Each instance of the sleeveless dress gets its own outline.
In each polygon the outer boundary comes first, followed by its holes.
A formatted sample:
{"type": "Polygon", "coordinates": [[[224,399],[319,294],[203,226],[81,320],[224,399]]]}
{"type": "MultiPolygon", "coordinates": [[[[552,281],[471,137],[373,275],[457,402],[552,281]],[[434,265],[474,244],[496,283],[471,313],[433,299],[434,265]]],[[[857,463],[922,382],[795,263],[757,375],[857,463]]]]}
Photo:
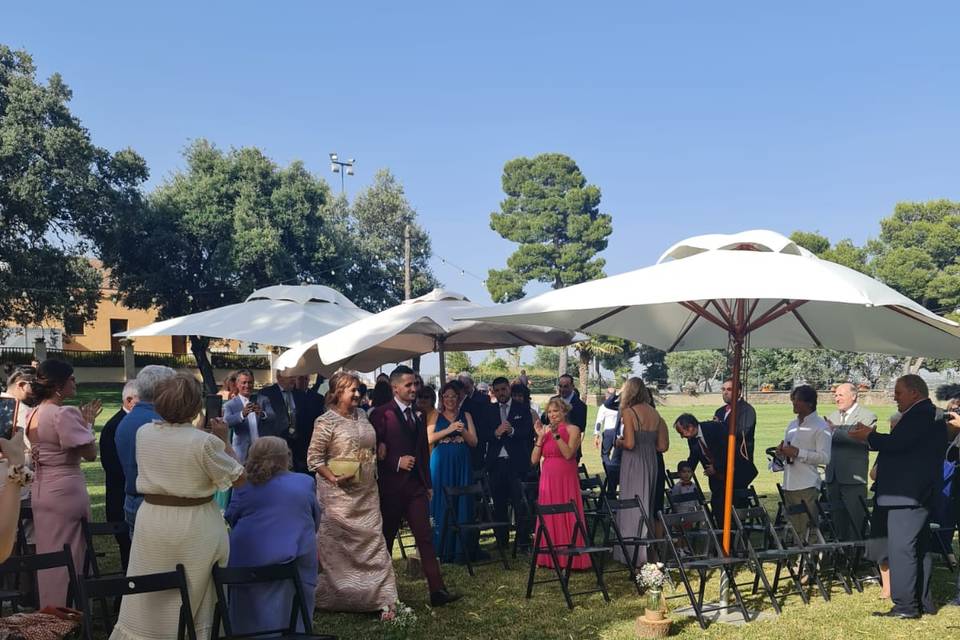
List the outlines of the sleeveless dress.
{"type": "MultiPolygon", "coordinates": [[[[567,460],[562,454],[556,441],[551,437],[544,442],[542,454],[538,501],[539,505],[565,504],[573,500],[576,506],[581,522],[583,521],[583,508],[576,457],[567,460]]],[[[545,519],[547,531],[554,544],[570,544],[574,530],[574,519],[570,514],[548,515],[545,519]]],[[[578,570],[588,569],[592,565],[588,554],[581,554],[573,558],[572,568],[578,570]]],[[[541,553],[537,559],[538,566],[553,568],[552,559],[549,554],[541,553]]],[[[560,424],[556,432],[565,443],[569,443],[570,435],[565,424],[560,424]]],[[[576,544],[581,545],[586,543],[579,535],[576,544]]],[[[561,567],[566,566],[566,559],[560,558],[561,567]]]]}
{"type": "MultiPolygon", "coordinates": [[[[652,517],[655,503],[655,490],[658,471],[658,463],[656,447],[657,431],[637,430],[635,434],[635,445],[632,450],[622,449],[620,484],[620,499],[630,499],[638,495],[646,513],[652,517]]],[[[623,536],[628,537],[650,534],[640,525],[637,510],[626,510],[617,514],[617,523],[623,536]]],[[[629,562],[619,547],[614,548],[614,559],[624,564],[629,562]]],[[[636,562],[638,567],[646,562],[646,549],[640,548],[636,562]]],[[[633,549],[628,546],[628,551],[632,553],[633,549]]]]}
{"type": "MultiPolygon", "coordinates": [[[[461,487],[471,484],[471,458],[470,447],[461,436],[451,436],[435,442],[430,460],[431,480],[434,491],[430,506],[430,510],[434,533],[433,539],[438,558],[442,562],[462,562],[464,558],[464,550],[457,536],[449,529],[445,541],[441,541],[442,530],[446,513],[446,500],[443,487],[461,487]]],[[[468,522],[472,519],[473,502],[470,496],[460,496],[456,509],[459,523],[468,522]]],[[[437,433],[449,427],[450,422],[441,412],[434,428],[437,433]]],[[[463,420],[462,414],[458,419],[463,420]]]]}

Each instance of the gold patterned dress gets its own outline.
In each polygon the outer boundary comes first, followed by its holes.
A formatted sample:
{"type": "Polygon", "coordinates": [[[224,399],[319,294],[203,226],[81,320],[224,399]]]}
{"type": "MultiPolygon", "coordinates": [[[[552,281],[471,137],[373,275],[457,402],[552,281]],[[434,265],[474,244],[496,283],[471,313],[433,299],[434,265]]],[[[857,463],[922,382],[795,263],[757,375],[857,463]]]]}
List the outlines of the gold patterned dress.
{"type": "Polygon", "coordinates": [[[366,612],[382,610],[395,604],[397,592],[393,566],[383,537],[374,452],[376,441],[375,431],[363,411],[357,411],[355,418],[348,418],[330,410],[317,419],[307,456],[307,468],[314,471],[336,458],[361,459],[360,471],[353,480],[336,486],[317,474],[317,498],[323,510],[317,535],[318,554],[321,566],[316,589],[316,607],[321,610],[366,612]]]}

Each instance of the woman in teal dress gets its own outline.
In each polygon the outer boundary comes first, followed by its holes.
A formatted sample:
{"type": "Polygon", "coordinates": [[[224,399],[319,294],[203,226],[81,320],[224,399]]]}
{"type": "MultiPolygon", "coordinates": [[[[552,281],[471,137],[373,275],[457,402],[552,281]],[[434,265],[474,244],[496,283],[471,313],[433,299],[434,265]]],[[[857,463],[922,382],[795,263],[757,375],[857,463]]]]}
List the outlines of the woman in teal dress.
{"type": "MultiPolygon", "coordinates": [[[[427,424],[428,439],[433,448],[430,461],[432,488],[431,513],[434,529],[434,546],[441,562],[462,561],[465,554],[459,541],[452,533],[448,533],[446,540],[441,540],[442,530],[446,513],[445,487],[467,486],[472,482],[470,448],[475,447],[478,441],[476,429],[471,414],[460,410],[460,397],[454,385],[447,383],[442,388],[440,394],[440,410],[436,415],[436,420],[427,424]]],[[[473,502],[471,495],[458,498],[457,510],[458,522],[467,522],[472,518],[473,502]]]]}

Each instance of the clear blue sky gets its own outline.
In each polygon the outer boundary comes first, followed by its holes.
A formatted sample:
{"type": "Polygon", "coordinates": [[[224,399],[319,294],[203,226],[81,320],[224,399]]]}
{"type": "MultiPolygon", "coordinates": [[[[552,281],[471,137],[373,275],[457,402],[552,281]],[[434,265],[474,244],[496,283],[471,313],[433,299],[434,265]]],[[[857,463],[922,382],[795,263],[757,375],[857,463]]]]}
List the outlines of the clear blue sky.
{"type": "MultiPolygon", "coordinates": [[[[369,183],[375,169],[388,166],[398,176],[433,239],[435,252],[484,277],[489,267],[500,267],[514,247],[489,229],[489,215],[501,201],[500,174],[505,160],[552,151],[568,153],[603,193],[602,210],[613,215],[614,229],[606,255],[609,275],[647,265],[667,246],[689,235],[764,227],[788,233],[798,227],[860,242],[877,233],[879,221],[900,200],[960,197],[956,155],[960,145],[960,54],[956,45],[960,8],[956,3],[850,2],[659,2],[655,3],[511,2],[442,3],[222,2],[31,2],[7,3],[0,19],[0,42],[30,51],[43,78],[58,70],[75,93],[72,108],[99,144],[113,150],[129,146],[147,158],[154,184],[182,166],[180,152],[191,138],[206,137],[222,147],[256,145],[282,165],[299,158],[339,190],[339,178],[328,173],[327,152],[357,159],[356,176],[348,180],[348,196],[369,183]]],[[[480,282],[435,260],[435,272],[446,285],[486,304],[490,299],[480,282]]]]}

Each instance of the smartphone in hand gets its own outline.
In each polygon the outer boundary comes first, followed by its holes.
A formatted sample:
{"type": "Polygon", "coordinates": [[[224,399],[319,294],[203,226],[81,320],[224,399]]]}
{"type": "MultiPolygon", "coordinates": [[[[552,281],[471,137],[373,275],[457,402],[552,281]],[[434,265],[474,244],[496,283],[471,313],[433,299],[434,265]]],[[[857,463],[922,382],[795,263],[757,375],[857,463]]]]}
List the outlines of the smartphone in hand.
{"type": "Polygon", "coordinates": [[[0,399],[0,438],[7,439],[11,439],[16,428],[18,411],[19,411],[19,402],[16,398],[4,397],[0,399]]]}
{"type": "Polygon", "coordinates": [[[204,426],[209,427],[209,422],[213,419],[222,417],[222,408],[223,400],[221,396],[217,394],[207,394],[205,397],[204,409],[205,421],[204,426]]]}

